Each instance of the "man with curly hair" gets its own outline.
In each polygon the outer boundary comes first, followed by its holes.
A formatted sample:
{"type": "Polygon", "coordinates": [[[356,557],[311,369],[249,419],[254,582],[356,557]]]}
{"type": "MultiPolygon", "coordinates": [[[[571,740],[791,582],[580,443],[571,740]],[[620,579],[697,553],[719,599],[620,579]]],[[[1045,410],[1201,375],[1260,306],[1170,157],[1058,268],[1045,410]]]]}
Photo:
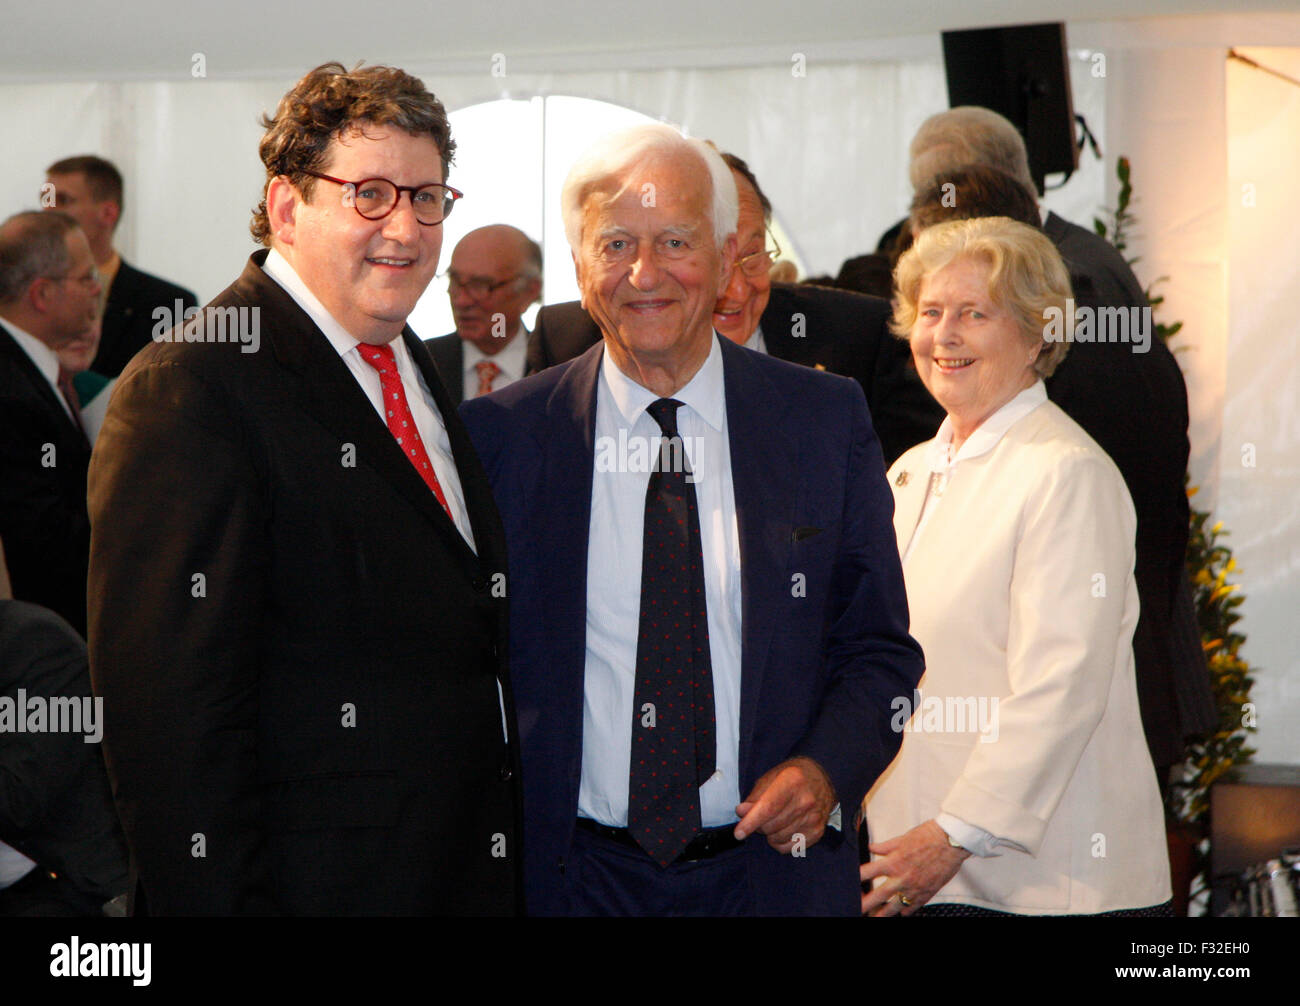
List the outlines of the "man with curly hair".
{"type": "Polygon", "coordinates": [[[135,870],[135,910],[158,914],[508,914],[517,910],[516,755],[506,666],[503,533],[485,476],[430,357],[405,322],[439,264],[444,217],[459,194],[445,184],[454,149],[444,108],[419,80],[389,66],[346,69],[335,62],[312,70],[281,99],[259,146],[268,179],[250,230],[262,244],[238,279],[199,314],[139,355],[123,374],[100,436],[91,474],[90,640],[94,681],[105,699],[105,747],[135,870]]]}

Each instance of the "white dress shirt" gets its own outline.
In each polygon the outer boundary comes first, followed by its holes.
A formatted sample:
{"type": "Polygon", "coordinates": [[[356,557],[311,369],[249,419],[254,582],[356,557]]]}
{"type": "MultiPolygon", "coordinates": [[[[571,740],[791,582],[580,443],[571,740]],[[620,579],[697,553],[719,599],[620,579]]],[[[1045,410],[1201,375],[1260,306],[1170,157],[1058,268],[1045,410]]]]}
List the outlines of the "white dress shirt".
{"type": "MultiPolygon", "coordinates": [[[[455,525],[472,548],[476,548],[460,482],[446,428],[422,375],[414,364],[400,335],[390,343],[413,418],[444,494],[455,525]]],[[[309,316],[333,346],[372,405],[381,421],[387,426],[379,373],[361,357],[358,347],[361,343],[338,323],[301,279],[288,261],[273,248],[267,257],[262,269],[282,287],[309,316]]]]}
{"type": "Polygon", "coordinates": [[[75,422],[71,409],[58,384],[60,364],[57,354],[43,342],[6,319],[3,324],[49,384],[65,412],[75,422]]]}
{"type": "MultiPolygon", "coordinates": [[[[586,643],[582,770],[577,813],[612,827],[625,827],[627,819],[645,505],[650,466],[658,455],[661,429],[645,409],[659,397],[625,375],[605,352],[597,385],[595,443],[619,443],[620,433],[630,445],[649,442],[647,454],[627,453],[630,464],[618,464],[615,471],[594,470],[588,551],[586,643]],[[636,458],[650,457],[643,472],[636,458]]],[[[698,505],[716,716],[717,771],[700,789],[702,826],[717,827],[737,822],[735,808],[739,801],[738,754],[741,665],[741,578],[739,541],[728,435],[722,355],[715,335],[710,355],[698,373],[672,397],[683,403],[676,417],[692,472],[698,505]]]]}
{"type": "Polygon", "coordinates": [[[485,360],[495,363],[500,371],[493,380],[492,391],[500,390],[525,377],[527,350],[527,330],[521,323],[516,334],[497,354],[490,356],[484,353],[473,343],[462,339],[463,373],[463,399],[467,401],[477,396],[479,385],[478,363],[485,360]]]}
{"type": "Polygon", "coordinates": [[[90,401],[82,404],[81,413],[82,424],[84,428],[88,439],[93,446],[102,427],[110,400],[118,378],[114,377],[108,381],[90,401]]]}
{"type": "Polygon", "coordinates": [[[767,350],[765,341],[760,324],[754,331],[744,344],[745,348],[767,355],[767,350]]]}
{"type": "Polygon", "coordinates": [[[11,886],[31,872],[37,865],[34,861],[16,849],[0,840],[0,891],[11,886]]]}

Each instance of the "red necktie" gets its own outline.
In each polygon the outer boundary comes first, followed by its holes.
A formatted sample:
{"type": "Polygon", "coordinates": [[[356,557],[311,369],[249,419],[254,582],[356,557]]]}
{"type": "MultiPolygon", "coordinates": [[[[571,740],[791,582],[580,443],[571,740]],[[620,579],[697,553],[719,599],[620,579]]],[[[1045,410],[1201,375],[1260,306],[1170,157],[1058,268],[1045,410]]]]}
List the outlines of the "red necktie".
{"type": "Polygon", "coordinates": [[[490,360],[482,360],[475,364],[479,379],[477,396],[481,396],[491,392],[493,380],[500,374],[500,367],[494,362],[490,360]]]}
{"type": "Polygon", "coordinates": [[[73,381],[73,374],[60,364],[57,377],[57,384],[63,396],[69,407],[74,423],[84,433],[85,431],[80,412],[80,400],[73,381]]]}
{"type": "Polygon", "coordinates": [[[378,346],[361,343],[358,347],[362,359],[378,372],[381,382],[387,426],[413,465],[429,487],[448,516],[452,517],[445,496],[418,432],[410,410],[391,345],[378,346]]]}

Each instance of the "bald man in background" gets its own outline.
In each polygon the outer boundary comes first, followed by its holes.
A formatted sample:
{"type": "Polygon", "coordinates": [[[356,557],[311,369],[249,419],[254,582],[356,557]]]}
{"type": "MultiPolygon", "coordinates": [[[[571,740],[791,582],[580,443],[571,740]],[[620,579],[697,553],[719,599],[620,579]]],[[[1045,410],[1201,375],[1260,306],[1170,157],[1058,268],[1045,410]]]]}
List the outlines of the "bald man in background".
{"type": "Polygon", "coordinates": [[[531,373],[527,359],[528,333],[522,322],[522,315],[541,295],[542,252],[539,245],[518,228],[497,223],[468,232],[455,247],[447,273],[456,332],[425,342],[455,403],[501,389],[531,373]]]}

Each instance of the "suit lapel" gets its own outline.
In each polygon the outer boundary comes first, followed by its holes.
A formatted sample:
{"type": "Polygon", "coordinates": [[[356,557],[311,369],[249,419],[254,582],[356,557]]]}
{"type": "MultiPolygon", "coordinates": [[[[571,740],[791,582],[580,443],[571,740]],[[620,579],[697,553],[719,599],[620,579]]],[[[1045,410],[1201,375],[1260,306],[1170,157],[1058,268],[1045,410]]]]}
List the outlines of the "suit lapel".
{"type": "MultiPolygon", "coordinates": [[[[375,471],[434,525],[451,547],[461,552],[464,559],[475,561],[471,549],[405,455],[330,342],[292,298],[260,267],[266,253],[256,252],[233,287],[234,293],[251,304],[262,305],[267,316],[262,335],[283,365],[300,376],[301,404],[309,414],[338,437],[340,444],[354,444],[358,461],[375,471]]],[[[412,353],[444,417],[454,413],[422,347],[412,353]]],[[[409,349],[417,340],[407,328],[402,335],[409,349]]]]}
{"type": "Polygon", "coordinates": [[[90,445],[84,433],[75,423],[61,401],[58,394],[41,373],[35,364],[7,329],[0,325],[0,346],[13,367],[24,376],[34,392],[43,402],[52,416],[58,416],[53,420],[65,436],[74,440],[88,452],[90,445]]]}
{"type": "MultiPolygon", "coordinates": [[[[136,271],[123,258],[120,262],[106,298],[101,326],[101,341],[96,360],[120,356],[122,351],[120,345],[128,319],[132,316],[136,271]]],[[[175,323],[179,325],[182,319],[177,319],[175,323]]]]}
{"type": "Polygon", "coordinates": [[[543,460],[538,484],[539,498],[545,499],[535,525],[546,542],[541,553],[547,560],[546,579],[557,587],[547,594],[547,620],[551,640],[552,666],[560,673],[572,672],[574,680],[555,683],[581,698],[586,639],[587,571],[594,458],[594,437],[596,413],[596,386],[603,354],[602,344],[593,347],[576,360],[557,384],[548,401],[545,426],[536,430],[537,448],[543,460]]]}
{"type": "MultiPolygon", "coordinates": [[[[484,569],[492,572],[505,571],[505,558],[502,552],[503,531],[488,481],[449,391],[423,344],[408,326],[402,334],[415,365],[423,376],[446,427],[469,518],[478,550],[478,561],[484,569]]],[[[431,500],[432,495],[417,474],[416,478],[431,500]]],[[[439,505],[436,512],[451,526],[439,505]]],[[[463,538],[456,530],[456,538],[469,550],[463,538]]],[[[406,465],[414,475],[414,466],[406,465]]]]}
{"type": "Polygon", "coordinates": [[[454,332],[439,339],[432,340],[424,344],[440,375],[453,407],[459,407],[463,400],[464,386],[464,376],[463,372],[464,358],[463,341],[454,332]]]}
{"type": "Polygon", "coordinates": [[[798,291],[774,284],[771,288],[768,306],[759,320],[768,355],[805,366],[833,370],[834,341],[826,338],[824,333],[818,330],[820,312],[801,298],[798,291]],[[795,335],[796,315],[801,315],[799,335],[795,335]]]}
{"type": "Polygon", "coordinates": [[[789,571],[799,483],[795,475],[799,468],[798,448],[786,416],[788,402],[779,389],[761,373],[754,359],[725,339],[721,339],[731,462],[740,549],[742,596],[742,659],[739,761],[742,791],[754,781],[750,772],[752,743],[759,714],[758,705],[773,627],[771,612],[779,608],[791,587],[789,571]]]}
{"type": "Polygon", "coordinates": [[[906,551],[917,525],[926,496],[930,475],[927,462],[928,452],[923,450],[915,453],[905,464],[900,462],[897,470],[891,473],[891,486],[895,499],[894,524],[900,555],[906,551]]]}

